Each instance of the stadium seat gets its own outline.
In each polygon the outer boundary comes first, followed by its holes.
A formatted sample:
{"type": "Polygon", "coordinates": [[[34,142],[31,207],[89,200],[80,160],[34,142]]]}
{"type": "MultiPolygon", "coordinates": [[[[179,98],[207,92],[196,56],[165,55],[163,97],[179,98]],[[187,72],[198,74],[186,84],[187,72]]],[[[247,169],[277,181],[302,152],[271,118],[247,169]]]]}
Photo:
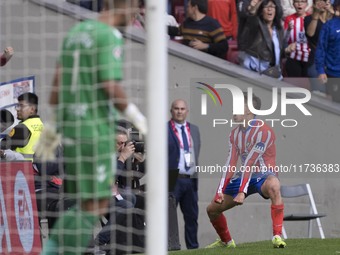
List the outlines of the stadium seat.
{"type": "Polygon", "coordinates": [[[186,15],[186,11],[184,5],[184,0],[173,0],[172,3],[172,14],[175,18],[178,23],[181,24],[184,22],[186,15]]]}
{"type": "Polygon", "coordinates": [[[233,63],[238,65],[240,64],[239,60],[239,56],[237,40],[229,40],[228,43],[228,51],[226,56],[226,60],[233,63]]]}
{"type": "Polygon", "coordinates": [[[174,16],[176,20],[179,24],[182,24],[184,22],[185,18],[185,11],[183,6],[175,6],[175,16],[174,16]]]}
{"type": "MultiPolygon", "coordinates": [[[[318,227],[321,239],[325,239],[323,230],[320,219],[321,218],[326,216],[326,214],[319,214],[317,210],[313,195],[310,186],[307,182],[306,184],[302,184],[291,186],[281,186],[281,196],[284,198],[294,198],[304,196],[308,196],[309,200],[310,208],[310,212],[301,214],[302,213],[289,213],[284,215],[284,221],[308,221],[309,225],[308,226],[308,237],[311,238],[312,236],[312,221],[316,219],[317,227],[318,227]]],[[[283,225],[282,233],[283,231],[283,236],[286,240],[287,236],[284,226],[283,225]]]]}

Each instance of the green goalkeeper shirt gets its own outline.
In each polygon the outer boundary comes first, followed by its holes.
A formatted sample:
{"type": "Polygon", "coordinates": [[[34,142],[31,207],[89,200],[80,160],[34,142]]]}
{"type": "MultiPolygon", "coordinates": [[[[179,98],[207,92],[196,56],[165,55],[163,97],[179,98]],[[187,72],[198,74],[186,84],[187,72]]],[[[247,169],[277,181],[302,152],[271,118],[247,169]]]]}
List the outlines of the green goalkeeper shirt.
{"type": "Polygon", "coordinates": [[[102,86],[103,82],[112,80],[117,81],[122,80],[122,51],[123,41],[122,34],[116,29],[98,21],[92,20],[88,20],[75,25],[69,32],[65,38],[63,43],[60,61],[62,70],[62,78],[59,93],[58,116],[58,124],[64,136],[73,139],[99,139],[96,141],[114,138],[114,119],[113,104],[104,90],[102,86]]]}

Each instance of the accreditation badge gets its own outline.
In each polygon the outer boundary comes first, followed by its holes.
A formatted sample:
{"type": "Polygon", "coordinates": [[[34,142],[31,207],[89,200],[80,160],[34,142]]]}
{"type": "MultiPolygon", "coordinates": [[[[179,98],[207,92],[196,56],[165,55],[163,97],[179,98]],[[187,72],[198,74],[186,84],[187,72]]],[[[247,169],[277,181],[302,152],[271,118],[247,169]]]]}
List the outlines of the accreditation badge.
{"type": "Polygon", "coordinates": [[[194,164],[192,160],[192,154],[189,152],[185,152],[184,154],[184,158],[186,167],[192,167],[194,164]]]}

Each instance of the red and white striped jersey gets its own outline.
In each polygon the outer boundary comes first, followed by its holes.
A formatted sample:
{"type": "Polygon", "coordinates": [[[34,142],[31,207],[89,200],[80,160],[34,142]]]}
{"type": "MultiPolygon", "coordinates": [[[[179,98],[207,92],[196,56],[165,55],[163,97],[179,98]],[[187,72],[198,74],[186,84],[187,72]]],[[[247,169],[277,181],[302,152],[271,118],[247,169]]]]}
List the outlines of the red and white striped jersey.
{"type": "Polygon", "coordinates": [[[245,131],[239,126],[232,130],[229,137],[229,151],[226,166],[227,171],[224,172],[220,181],[217,193],[223,193],[228,184],[235,173],[238,159],[241,158],[241,167],[237,170],[237,174],[242,178],[239,190],[239,192],[247,193],[249,183],[253,173],[264,171],[274,171],[276,164],[276,154],[275,135],[272,129],[262,121],[257,120],[253,120],[245,131]]]}
{"type": "Polygon", "coordinates": [[[288,45],[292,43],[296,42],[296,50],[292,52],[289,56],[292,60],[293,59],[304,62],[308,62],[308,60],[310,48],[309,49],[307,38],[305,34],[304,21],[304,17],[299,17],[295,14],[286,17],[284,24],[284,26],[285,32],[288,28],[290,22],[293,22],[293,27],[290,32],[290,34],[288,40],[288,45]]]}

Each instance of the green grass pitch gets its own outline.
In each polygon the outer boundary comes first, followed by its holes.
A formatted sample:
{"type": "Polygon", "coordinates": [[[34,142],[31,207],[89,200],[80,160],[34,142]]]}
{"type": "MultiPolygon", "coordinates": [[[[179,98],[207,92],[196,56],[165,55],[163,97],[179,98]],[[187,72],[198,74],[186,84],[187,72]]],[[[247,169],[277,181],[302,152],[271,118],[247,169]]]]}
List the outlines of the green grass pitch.
{"type": "Polygon", "coordinates": [[[169,252],[170,255],[230,255],[228,254],[237,255],[278,255],[282,254],[287,255],[340,255],[340,239],[311,239],[286,239],[287,247],[283,249],[274,249],[270,240],[251,243],[236,244],[238,246],[234,249],[219,248],[209,249],[203,249],[179,251],[169,252]]]}

